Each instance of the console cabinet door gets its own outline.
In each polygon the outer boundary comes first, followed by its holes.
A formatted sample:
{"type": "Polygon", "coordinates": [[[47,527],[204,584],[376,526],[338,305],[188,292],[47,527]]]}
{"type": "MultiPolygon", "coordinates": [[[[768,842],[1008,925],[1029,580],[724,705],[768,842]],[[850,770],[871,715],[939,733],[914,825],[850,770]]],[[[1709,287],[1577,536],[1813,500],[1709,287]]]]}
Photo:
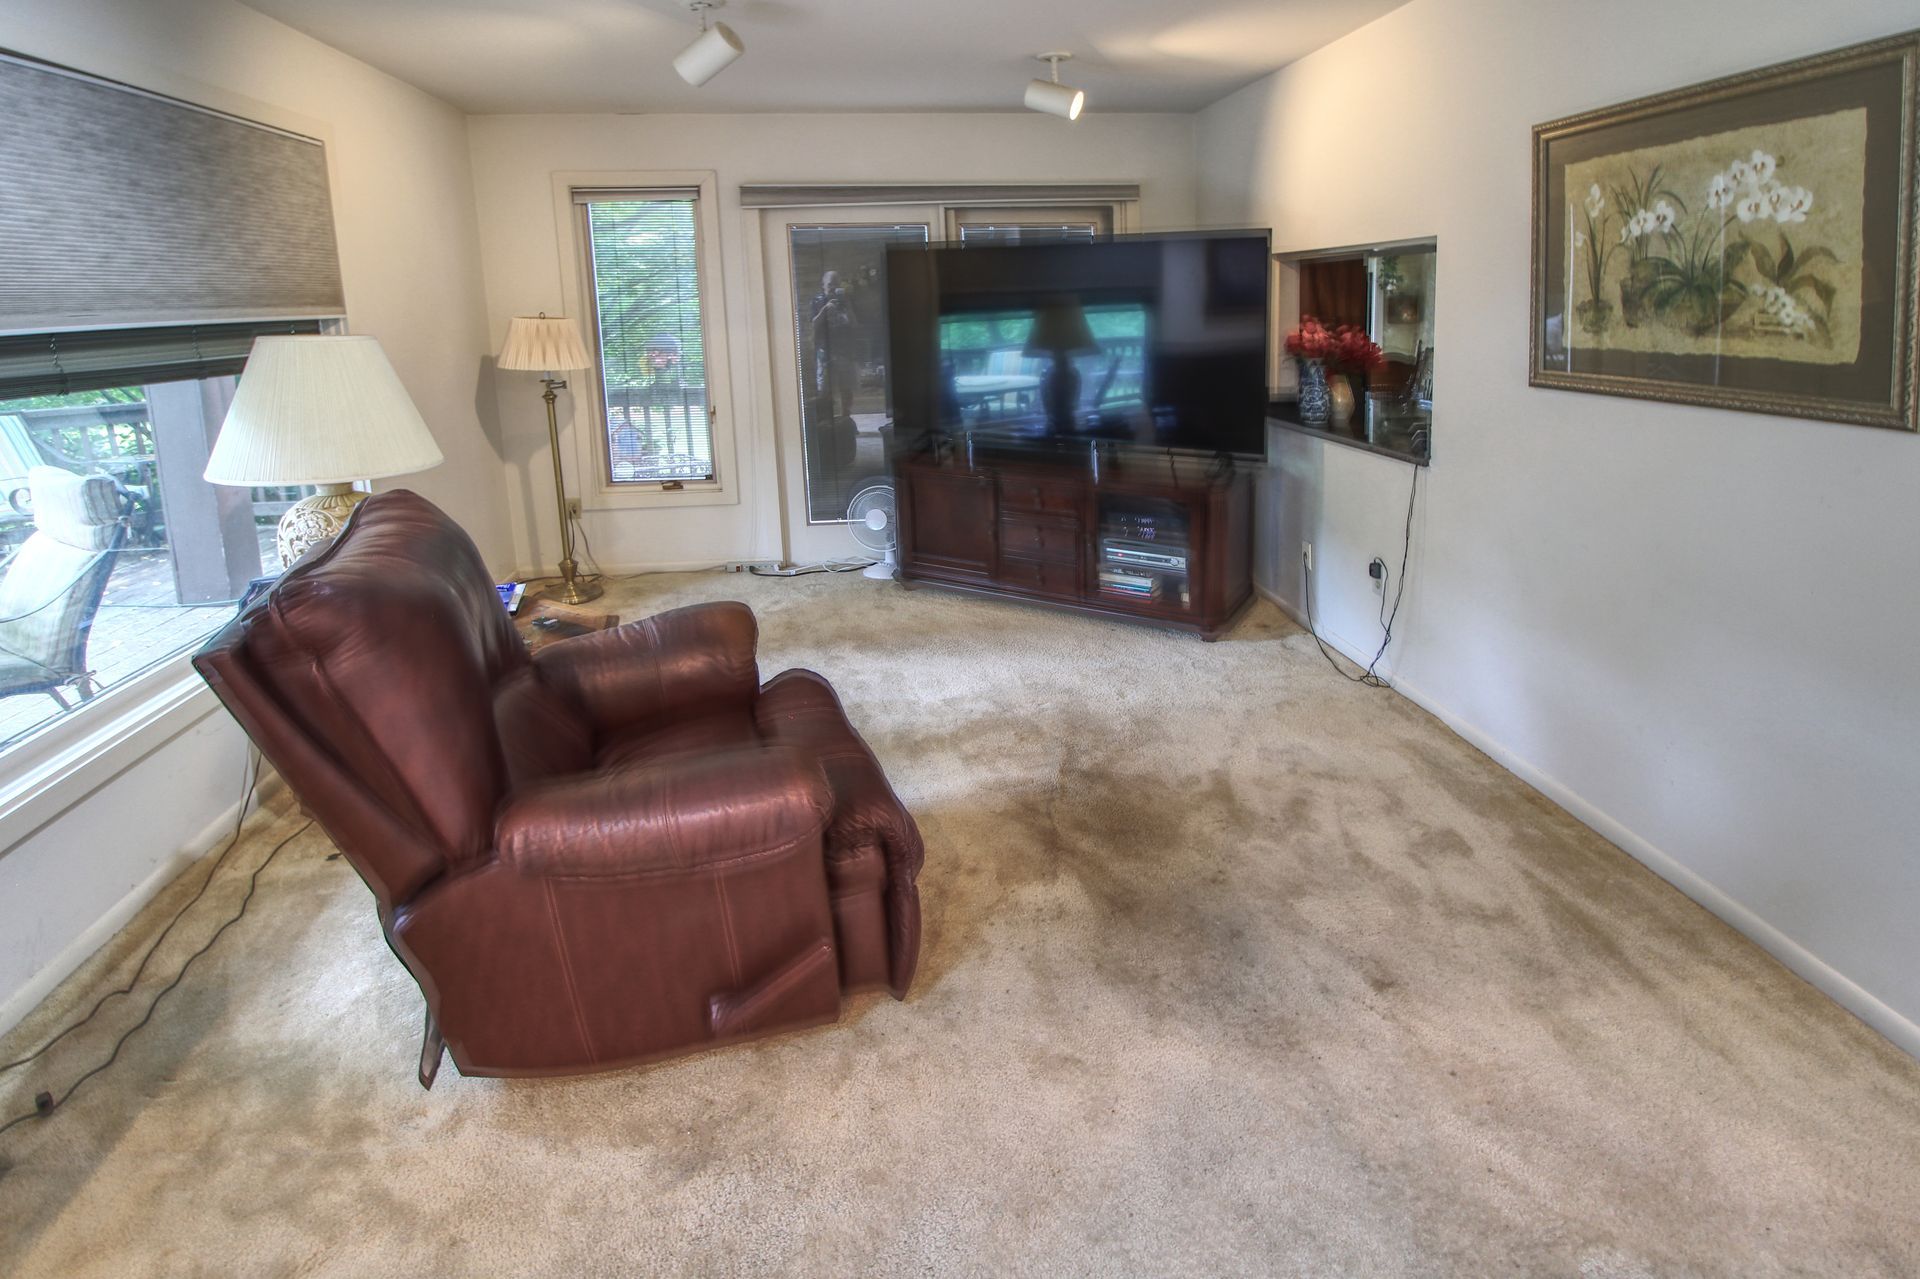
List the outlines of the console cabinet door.
{"type": "Polygon", "coordinates": [[[975,473],[902,467],[906,501],[903,516],[903,564],[915,574],[985,580],[990,578],[996,558],[996,501],[991,477],[975,473]]]}

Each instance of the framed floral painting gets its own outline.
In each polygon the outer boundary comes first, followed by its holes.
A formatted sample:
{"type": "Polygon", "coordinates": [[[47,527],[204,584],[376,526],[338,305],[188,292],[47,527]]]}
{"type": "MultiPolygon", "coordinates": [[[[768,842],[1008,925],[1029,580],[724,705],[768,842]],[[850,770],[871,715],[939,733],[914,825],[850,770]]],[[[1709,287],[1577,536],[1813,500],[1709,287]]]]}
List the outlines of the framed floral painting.
{"type": "Polygon", "coordinates": [[[1917,344],[1916,165],[1920,160],[1920,31],[1541,124],[1533,130],[1533,195],[1531,384],[1920,431],[1920,348],[1917,344]]]}

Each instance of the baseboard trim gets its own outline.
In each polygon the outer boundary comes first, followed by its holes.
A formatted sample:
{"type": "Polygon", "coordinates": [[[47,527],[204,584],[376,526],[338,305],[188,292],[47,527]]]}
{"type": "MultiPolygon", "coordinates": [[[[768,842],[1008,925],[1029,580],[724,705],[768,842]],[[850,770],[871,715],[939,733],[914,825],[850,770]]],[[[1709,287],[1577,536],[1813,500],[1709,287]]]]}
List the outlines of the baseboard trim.
{"type": "MultiPolygon", "coordinates": [[[[192,839],[159,862],[151,873],[104,913],[0,1004],[0,1035],[9,1031],[130,922],[134,916],[181,873],[230,838],[242,801],[229,806],[192,839]]],[[[284,784],[263,760],[261,776],[252,796],[257,806],[264,805],[284,784]]]]}
{"type": "MultiPolygon", "coordinates": [[[[1523,759],[1481,728],[1416,686],[1396,678],[1392,689],[1441,720],[1455,733],[1750,940],[1789,969],[1910,1055],[1920,1059],[1920,1025],[1897,1011],[1746,906],[1588,800],[1566,784],[1523,759]]],[[[1258,583],[1255,591],[1304,627],[1307,622],[1296,607],[1258,583]]],[[[1351,646],[1323,630],[1320,636],[1352,661],[1351,646]]]]}
{"type": "MultiPolygon", "coordinates": [[[[1302,610],[1292,603],[1266,587],[1256,582],[1254,588],[1256,594],[1273,604],[1297,624],[1313,634],[1316,630],[1302,610]]],[[[1343,636],[1322,625],[1316,629],[1319,637],[1364,672],[1368,659],[1355,656],[1361,647],[1343,636]]],[[[1392,665],[1388,661],[1386,674],[1390,675],[1392,665]]]]}
{"type": "MultiPolygon", "coordinates": [[[[734,564],[757,564],[771,561],[750,559],[716,560],[711,559],[636,563],[618,563],[602,565],[592,571],[581,571],[581,578],[612,577],[657,573],[694,572],[722,569],[734,564]]],[[[557,569],[546,567],[526,568],[522,567],[513,580],[558,579],[557,569]]],[[[528,593],[531,597],[536,591],[531,586],[528,593]]]]}

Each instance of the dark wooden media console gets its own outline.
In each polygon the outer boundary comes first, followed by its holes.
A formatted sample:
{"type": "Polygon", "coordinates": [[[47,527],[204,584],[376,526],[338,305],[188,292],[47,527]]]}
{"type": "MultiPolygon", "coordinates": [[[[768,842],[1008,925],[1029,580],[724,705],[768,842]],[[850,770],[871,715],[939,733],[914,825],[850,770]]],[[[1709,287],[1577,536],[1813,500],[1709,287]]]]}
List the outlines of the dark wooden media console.
{"type": "Polygon", "coordinates": [[[1071,455],[975,454],[970,462],[962,449],[901,456],[896,463],[896,496],[900,520],[899,577],[909,585],[923,583],[1050,604],[1097,615],[1189,630],[1210,641],[1227,630],[1251,601],[1252,492],[1249,469],[1175,454],[1114,451],[1071,455]]]}

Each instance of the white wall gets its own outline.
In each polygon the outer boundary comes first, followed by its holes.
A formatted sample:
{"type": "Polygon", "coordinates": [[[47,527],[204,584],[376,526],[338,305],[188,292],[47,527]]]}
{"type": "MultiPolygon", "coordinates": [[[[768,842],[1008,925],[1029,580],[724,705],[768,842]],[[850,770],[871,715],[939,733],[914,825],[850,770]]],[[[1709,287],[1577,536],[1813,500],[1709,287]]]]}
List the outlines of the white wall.
{"type": "MultiPolygon", "coordinates": [[[[1920,538],[1920,438],[1902,433],[1528,388],[1529,127],[1545,120],[1912,27],[1913,0],[1862,0],[1827,6],[1756,0],[1740,7],[1666,0],[1416,0],[1201,114],[1201,219],[1272,224],[1280,250],[1437,235],[1435,461],[1423,484],[1409,599],[1397,628],[1391,672],[1404,690],[1917,1053],[1920,1049],[1920,673],[1914,665],[1920,610],[1909,567],[1920,538]]],[[[1300,606],[1299,542],[1315,542],[1315,618],[1350,652],[1371,654],[1380,634],[1365,563],[1376,554],[1397,565],[1409,466],[1274,431],[1276,471],[1263,498],[1259,570],[1266,588],[1300,606]]]]}
{"type": "Polygon", "coordinates": [[[245,782],[246,738],[206,692],[184,716],[186,727],[90,793],[75,798],[65,811],[0,851],[0,1033],[12,1026],[131,918],[136,911],[203,852],[230,836],[245,782]]]}
{"type": "MultiPolygon", "coordinates": [[[[1141,183],[1140,222],[1145,229],[1188,226],[1194,217],[1193,116],[1091,115],[1072,125],[1036,114],[817,114],[813,115],[533,116],[476,117],[469,121],[491,336],[496,350],[512,315],[562,312],[562,280],[580,266],[562,253],[566,238],[556,223],[552,174],[567,171],[712,170],[718,174],[724,304],[742,485],[739,504],[588,512],[585,526],[602,565],[623,568],[779,557],[780,538],[774,426],[767,416],[767,336],[754,333],[747,250],[758,218],[739,209],[738,187],[746,182],[1125,181],[1141,183]]],[[[515,555],[522,568],[549,571],[558,557],[549,455],[538,383],[527,374],[496,374],[508,472],[515,555]]],[[[576,496],[570,395],[562,393],[562,452],[576,496]]]]}
{"type": "Polygon", "coordinates": [[[491,395],[480,395],[486,337],[464,116],[452,107],[231,0],[9,0],[0,11],[0,46],[320,137],[328,143],[337,235],[351,329],[379,338],[448,459],[435,470],[386,482],[413,488],[442,505],[468,529],[490,561],[505,567],[509,547],[499,452],[490,430],[491,395]]]}
{"type": "MultiPolygon", "coordinates": [[[[322,137],[329,145],[336,222],[351,328],[380,338],[448,458],[434,471],[399,480],[445,506],[474,536],[491,563],[504,570],[512,565],[500,454],[491,433],[492,394],[480,382],[486,339],[465,120],[455,109],[230,0],[8,0],[0,10],[0,46],[322,137]]],[[[199,695],[197,722],[35,833],[0,851],[0,1029],[23,1010],[15,995],[44,988],[81,957],[72,947],[96,921],[113,916],[126,899],[159,887],[153,876],[199,845],[238,795],[244,739],[209,693],[199,695]]]]}

